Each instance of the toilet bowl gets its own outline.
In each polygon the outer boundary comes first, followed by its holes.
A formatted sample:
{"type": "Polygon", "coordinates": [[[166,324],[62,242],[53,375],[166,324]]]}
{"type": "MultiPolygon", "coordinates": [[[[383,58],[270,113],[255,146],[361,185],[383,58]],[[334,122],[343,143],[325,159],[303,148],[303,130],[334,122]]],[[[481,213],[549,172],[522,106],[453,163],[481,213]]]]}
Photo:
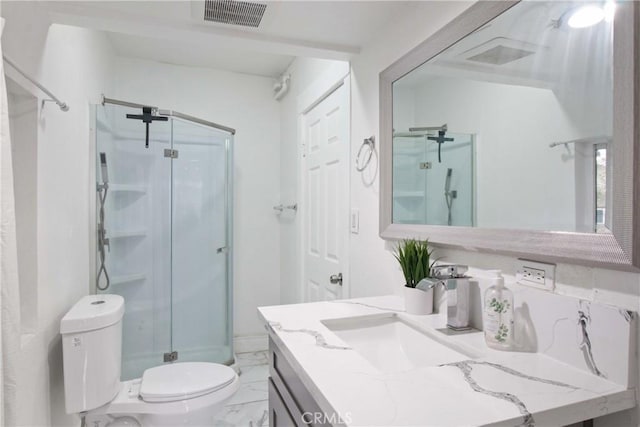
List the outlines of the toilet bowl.
{"type": "Polygon", "coordinates": [[[157,367],[146,370],[142,378],[123,382],[117,395],[112,401],[87,413],[85,417],[86,425],[94,427],[142,426],[146,427],[167,426],[198,426],[211,425],[219,411],[238,389],[239,383],[236,373],[229,367],[212,363],[188,362],[157,367]]]}
{"type": "Polygon", "coordinates": [[[142,378],[120,382],[122,319],[124,311],[124,299],[117,295],[93,295],[82,298],[61,320],[61,333],[63,337],[63,354],[66,413],[77,413],[85,416],[85,425],[93,427],[110,427],[139,426],[143,427],[212,425],[216,415],[237,390],[239,386],[238,376],[230,367],[220,364],[201,362],[172,363],[147,369],[143,374],[142,378]]]}

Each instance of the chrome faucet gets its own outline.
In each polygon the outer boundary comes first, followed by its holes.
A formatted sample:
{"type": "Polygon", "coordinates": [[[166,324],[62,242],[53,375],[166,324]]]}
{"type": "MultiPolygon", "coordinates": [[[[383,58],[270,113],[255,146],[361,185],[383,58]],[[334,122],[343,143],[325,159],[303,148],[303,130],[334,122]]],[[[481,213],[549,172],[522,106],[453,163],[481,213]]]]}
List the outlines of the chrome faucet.
{"type": "Polygon", "coordinates": [[[470,291],[469,276],[465,275],[469,267],[462,265],[440,265],[432,268],[431,273],[432,278],[439,280],[444,286],[447,302],[447,327],[455,331],[459,331],[471,329],[469,325],[470,309],[470,291]]]}

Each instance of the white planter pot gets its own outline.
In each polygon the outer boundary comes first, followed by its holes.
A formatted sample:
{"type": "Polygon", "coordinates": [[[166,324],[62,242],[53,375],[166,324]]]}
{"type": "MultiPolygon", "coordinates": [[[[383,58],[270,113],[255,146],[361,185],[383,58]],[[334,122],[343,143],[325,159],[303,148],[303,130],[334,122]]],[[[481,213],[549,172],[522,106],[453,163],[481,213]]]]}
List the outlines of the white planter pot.
{"type": "Polygon", "coordinates": [[[405,309],[408,314],[422,315],[433,314],[433,301],[434,289],[432,288],[426,291],[414,288],[404,287],[405,309]]]}

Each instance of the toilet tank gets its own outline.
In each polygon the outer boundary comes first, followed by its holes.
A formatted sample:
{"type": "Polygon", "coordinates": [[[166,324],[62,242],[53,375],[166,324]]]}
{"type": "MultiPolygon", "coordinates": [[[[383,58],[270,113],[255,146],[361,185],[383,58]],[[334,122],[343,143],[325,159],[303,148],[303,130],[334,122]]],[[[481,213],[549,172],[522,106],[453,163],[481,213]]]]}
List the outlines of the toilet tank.
{"type": "Polygon", "coordinates": [[[124,300],[120,295],[104,294],[85,296],[76,303],[61,320],[60,331],[62,336],[63,348],[64,382],[66,410],[69,414],[87,411],[101,406],[111,401],[119,391],[121,368],[122,319],[124,312],[124,300]]]}

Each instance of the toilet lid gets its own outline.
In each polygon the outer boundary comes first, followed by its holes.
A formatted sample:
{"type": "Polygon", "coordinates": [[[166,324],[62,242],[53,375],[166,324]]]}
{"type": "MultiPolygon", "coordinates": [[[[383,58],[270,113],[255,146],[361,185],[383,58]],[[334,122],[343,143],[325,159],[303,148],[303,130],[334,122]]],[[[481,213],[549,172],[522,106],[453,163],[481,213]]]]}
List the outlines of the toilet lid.
{"type": "Polygon", "coordinates": [[[232,383],[236,377],[235,371],[229,367],[221,364],[198,362],[183,362],[170,364],[147,369],[143,374],[140,389],[140,395],[145,402],[165,402],[195,398],[219,390],[232,383]]]}

